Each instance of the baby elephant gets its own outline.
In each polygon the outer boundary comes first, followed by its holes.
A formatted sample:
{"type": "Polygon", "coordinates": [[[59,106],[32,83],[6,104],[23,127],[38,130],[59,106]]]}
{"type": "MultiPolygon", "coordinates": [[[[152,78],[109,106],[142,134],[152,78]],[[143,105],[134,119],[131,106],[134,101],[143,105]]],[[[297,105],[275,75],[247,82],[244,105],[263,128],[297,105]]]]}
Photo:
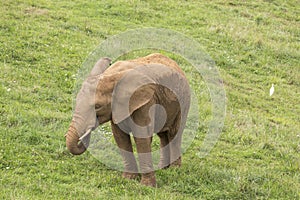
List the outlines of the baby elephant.
{"type": "Polygon", "coordinates": [[[114,138],[118,146],[124,162],[124,171],[122,176],[129,179],[136,178],[141,172],[141,184],[156,187],[156,182],[151,152],[151,145],[153,133],[157,133],[160,139],[160,155],[159,168],[166,168],[170,166],[181,166],[181,142],[183,130],[185,125],[190,104],[190,89],[186,77],[175,61],[161,54],[155,53],[138,59],[125,61],[119,61],[111,65],[111,60],[108,58],[103,58],[98,61],[85,81],[84,81],[76,99],[76,105],[72,121],[66,135],[66,143],[67,147],[72,154],[78,155],[83,153],[88,146],[90,138],[90,133],[100,124],[110,121],[114,138]],[[134,156],[130,136],[130,132],[132,135],[136,144],[139,163],[139,170],[134,156]]]}

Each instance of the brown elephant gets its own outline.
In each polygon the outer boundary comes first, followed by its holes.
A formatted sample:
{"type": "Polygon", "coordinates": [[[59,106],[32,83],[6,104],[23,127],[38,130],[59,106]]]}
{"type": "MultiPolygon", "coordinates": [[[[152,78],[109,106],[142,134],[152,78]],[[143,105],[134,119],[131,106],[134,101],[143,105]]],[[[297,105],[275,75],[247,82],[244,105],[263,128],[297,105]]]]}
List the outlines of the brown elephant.
{"type": "Polygon", "coordinates": [[[67,147],[71,153],[77,155],[83,153],[89,145],[90,133],[100,124],[110,121],[114,138],[120,150],[124,163],[124,168],[123,177],[131,179],[136,178],[140,172],[142,176],[141,181],[142,185],[155,186],[156,184],[155,176],[151,153],[152,134],[156,132],[160,139],[160,157],[159,168],[166,168],[170,166],[181,166],[181,143],[182,133],[185,125],[190,104],[190,91],[187,79],[184,74],[175,61],[161,54],[155,53],[138,59],[126,61],[118,61],[110,66],[111,59],[103,58],[98,61],[85,81],[84,81],[76,99],[76,105],[72,121],[66,136],[66,143],[67,147]],[[140,171],[138,169],[132,146],[130,132],[136,144],[140,171]]]}

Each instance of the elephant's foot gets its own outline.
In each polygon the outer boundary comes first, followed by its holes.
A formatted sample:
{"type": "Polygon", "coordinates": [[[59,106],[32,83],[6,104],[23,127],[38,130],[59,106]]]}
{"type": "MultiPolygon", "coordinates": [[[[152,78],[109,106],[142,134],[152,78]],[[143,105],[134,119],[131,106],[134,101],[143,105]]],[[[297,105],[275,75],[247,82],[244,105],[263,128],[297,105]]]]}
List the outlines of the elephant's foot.
{"type": "Polygon", "coordinates": [[[151,173],[146,173],[142,174],[141,184],[146,186],[155,187],[156,187],[156,182],[155,173],[153,172],[149,172],[151,173]]]}
{"type": "Polygon", "coordinates": [[[158,166],[159,169],[164,169],[169,168],[170,164],[170,155],[169,155],[165,153],[166,154],[161,153],[160,158],[160,160],[158,166]]]}
{"type": "Polygon", "coordinates": [[[123,178],[130,179],[136,179],[138,177],[138,173],[123,172],[122,175],[123,178]]]}
{"type": "Polygon", "coordinates": [[[165,169],[169,168],[170,165],[168,164],[170,163],[166,164],[162,162],[159,162],[158,167],[158,169],[165,169]]]}
{"type": "Polygon", "coordinates": [[[170,167],[180,167],[181,165],[181,155],[179,158],[170,164],[170,167]]]}

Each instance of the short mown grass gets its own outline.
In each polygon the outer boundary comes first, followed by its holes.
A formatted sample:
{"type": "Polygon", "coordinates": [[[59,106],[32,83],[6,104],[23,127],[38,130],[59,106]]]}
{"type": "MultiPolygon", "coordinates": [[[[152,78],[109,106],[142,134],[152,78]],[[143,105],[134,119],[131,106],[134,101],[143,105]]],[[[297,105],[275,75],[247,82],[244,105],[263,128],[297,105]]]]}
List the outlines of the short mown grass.
{"type": "MultiPolygon", "coordinates": [[[[300,62],[299,2],[278,0],[274,1],[242,1],[232,0],[203,2],[197,1],[53,1],[9,1],[1,2],[0,9],[0,146],[0,199],[7,199],[300,199],[300,193],[300,62]],[[112,170],[96,159],[88,152],[80,156],[73,156],[66,150],[64,135],[72,118],[72,106],[77,73],[90,52],[109,36],[142,27],[153,27],[170,29],[180,32],[202,44],[204,51],[213,58],[223,79],[226,92],[226,116],[224,128],[217,144],[207,157],[201,159],[196,155],[203,141],[211,115],[209,93],[201,77],[191,77],[191,85],[198,93],[199,107],[204,109],[204,114],[200,116],[202,122],[196,134],[196,138],[183,156],[182,168],[157,171],[158,188],[149,188],[141,186],[137,181],[128,181],[121,178],[121,172],[112,170]],[[275,84],[275,92],[270,98],[269,91],[271,84],[275,84]]],[[[189,67],[185,60],[175,55],[169,55],[184,67],[189,67]]],[[[126,56],[130,58],[153,50],[147,50],[126,56]]]]}

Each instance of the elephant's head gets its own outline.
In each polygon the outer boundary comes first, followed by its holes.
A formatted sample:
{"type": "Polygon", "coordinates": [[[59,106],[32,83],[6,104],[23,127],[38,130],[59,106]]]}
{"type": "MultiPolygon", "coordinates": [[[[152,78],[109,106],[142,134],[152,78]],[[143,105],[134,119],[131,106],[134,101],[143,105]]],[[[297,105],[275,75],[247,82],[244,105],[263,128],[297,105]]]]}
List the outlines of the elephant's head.
{"type": "Polygon", "coordinates": [[[68,131],[66,135],[66,143],[67,147],[72,154],[77,155],[81,154],[85,151],[89,144],[90,135],[91,131],[95,129],[99,125],[99,121],[102,122],[105,120],[101,119],[97,119],[97,112],[101,111],[102,108],[97,107],[98,104],[95,101],[95,97],[99,80],[99,75],[103,73],[112,61],[108,58],[101,58],[95,65],[87,78],[83,83],[81,88],[76,98],[76,105],[74,113],[73,118],[68,131]]]}

